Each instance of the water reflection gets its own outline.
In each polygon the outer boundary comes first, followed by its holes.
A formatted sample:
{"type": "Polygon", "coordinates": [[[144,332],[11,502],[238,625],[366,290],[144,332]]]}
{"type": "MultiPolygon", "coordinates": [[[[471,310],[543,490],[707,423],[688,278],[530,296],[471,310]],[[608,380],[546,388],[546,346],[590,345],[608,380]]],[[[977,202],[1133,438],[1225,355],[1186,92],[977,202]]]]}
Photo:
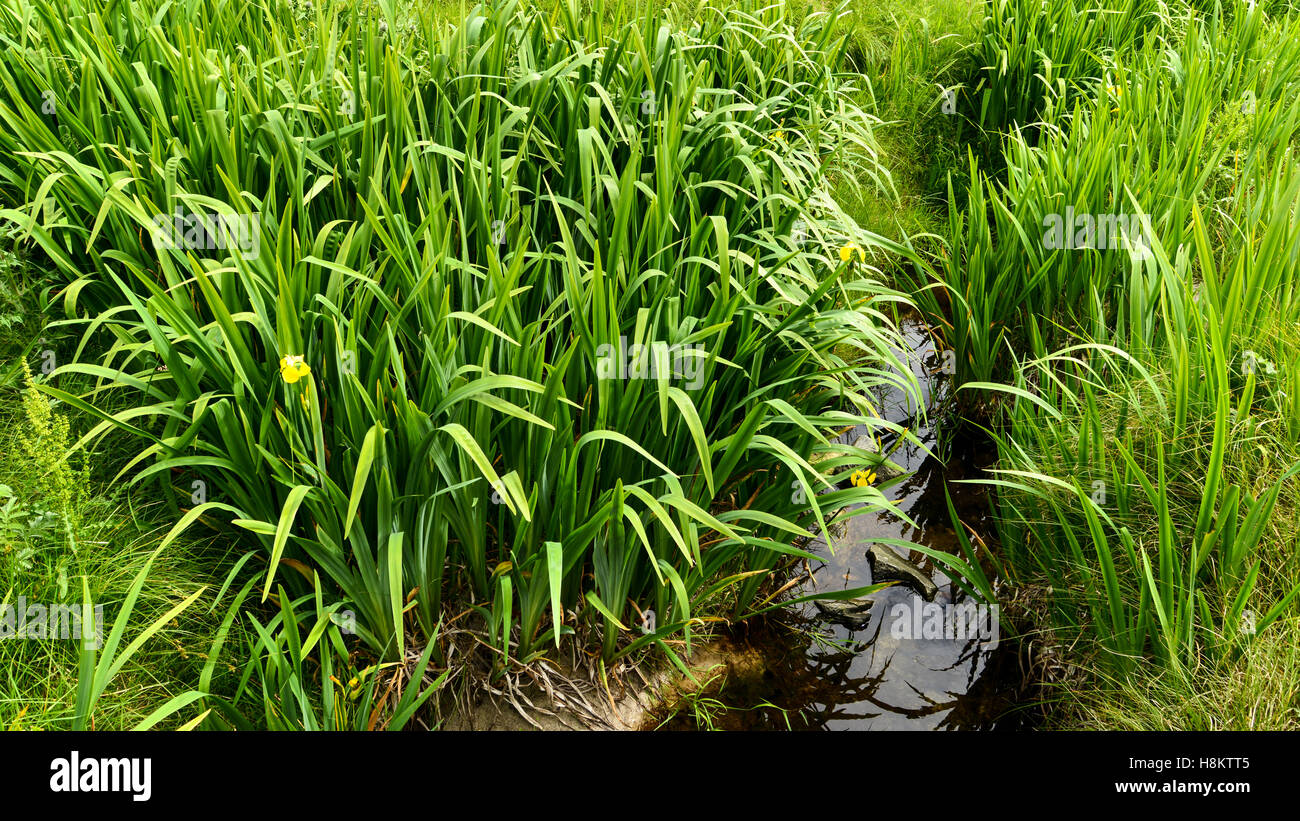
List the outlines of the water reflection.
{"type": "MultiPolygon", "coordinates": [[[[894,623],[898,612],[920,613],[924,603],[916,591],[896,585],[874,595],[868,619],[859,628],[838,624],[820,625],[822,634],[853,651],[823,651],[816,642],[807,652],[808,671],[826,684],[821,701],[804,708],[810,724],[831,729],[940,729],[984,726],[990,687],[977,686],[994,665],[1002,642],[963,637],[935,639],[899,636],[894,623]]],[[[873,582],[865,546],[882,538],[902,539],[947,552],[958,552],[959,544],[947,511],[944,492],[946,485],[960,517],[969,523],[983,522],[987,508],[983,486],[951,482],[978,473],[990,456],[969,443],[937,435],[948,384],[942,373],[942,360],[923,324],[906,321],[901,328],[911,350],[896,352],[918,378],[927,415],[900,390],[881,397],[882,416],[912,431],[925,447],[905,440],[889,457],[913,475],[882,492],[916,523],[915,528],[892,516],[865,514],[848,520],[846,531],[832,556],[822,540],[815,541],[810,551],[826,557],[804,591],[854,588],[873,582]]],[[[937,583],[936,606],[973,605],[935,564],[915,551],[908,557],[937,583]]],[[[851,430],[840,441],[854,442],[864,431],[851,430]]],[[[809,621],[817,618],[816,608],[806,607],[803,614],[809,621]]],[[[887,440],[881,446],[888,453],[893,443],[887,440]]]]}
{"type": "MultiPolygon", "coordinates": [[[[769,625],[744,627],[729,640],[737,652],[762,654],[763,664],[730,677],[722,701],[743,708],[719,726],[741,728],[784,728],[786,720],[793,729],[918,730],[1015,728],[1020,720],[1009,710],[1021,680],[1015,642],[974,637],[930,638],[908,637],[894,626],[899,612],[918,613],[925,603],[913,589],[897,585],[874,594],[870,608],[838,623],[812,604],[802,605],[793,616],[800,629],[769,625]],[[762,702],[784,710],[756,707],[762,702]]],[[[901,325],[909,350],[896,353],[919,379],[922,407],[916,407],[901,390],[879,397],[881,416],[911,431],[923,446],[889,435],[881,441],[882,450],[911,476],[881,491],[915,522],[915,528],[893,516],[864,514],[848,519],[833,556],[820,538],[807,549],[825,559],[812,567],[812,579],[791,594],[850,589],[873,583],[866,545],[883,538],[902,539],[954,554],[960,549],[945,503],[945,485],[960,518],[982,533],[988,507],[982,485],[956,484],[952,480],[976,477],[994,455],[970,437],[938,435],[948,386],[929,334],[919,321],[901,325]]],[[[929,559],[914,551],[907,557],[939,586],[932,606],[944,610],[973,603],[929,559]]],[[[850,445],[867,431],[853,428],[838,439],[850,445]]]]}

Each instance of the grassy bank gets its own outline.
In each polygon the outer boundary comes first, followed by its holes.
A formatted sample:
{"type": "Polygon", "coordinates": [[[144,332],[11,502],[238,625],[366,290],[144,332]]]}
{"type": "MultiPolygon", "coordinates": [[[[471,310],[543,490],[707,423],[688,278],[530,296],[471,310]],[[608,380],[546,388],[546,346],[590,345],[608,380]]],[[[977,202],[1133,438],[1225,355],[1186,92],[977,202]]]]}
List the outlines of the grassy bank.
{"type": "Polygon", "coordinates": [[[1000,129],[1005,168],[971,165],[969,210],[951,215],[952,254],[934,275],[947,287],[917,295],[948,330],[971,413],[987,418],[998,442],[999,534],[1015,583],[1049,590],[1041,615],[1045,642],[1068,651],[1085,678],[1066,676],[1050,697],[1061,702],[1054,714],[1063,727],[1295,728],[1296,564],[1297,381],[1287,357],[1296,344],[1299,167],[1296,161],[1300,67],[1300,21],[1282,5],[1221,11],[1138,3],[1083,10],[1068,2],[1003,2],[992,6],[981,34],[988,64],[1037,67],[1027,49],[1056,73],[987,72],[983,125],[1000,129]]]}
{"type": "MultiPolygon", "coordinates": [[[[671,657],[711,620],[739,618],[766,605],[772,571],[804,553],[790,543],[851,499],[887,508],[878,491],[843,482],[867,454],[813,462],[831,447],[824,431],[852,423],[878,427],[868,396],[888,375],[898,335],[886,313],[905,298],[880,283],[869,263],[880,251],[908,252],[861,231],[828,194],[830,177],[879,178],[872,124],[839,66],[843,44],[827,15],[741,5],[672,27],[664,16],[559,5],[546,17],[509,3],[480,8],[453,27],[413,7],[258,4],[238,14],[228,3],[197,3],[185,10],[90,2],[56,12],[44,3],[11,2],[5,24],[2,211],[25,250],[39,258],[77,345],[39,385],[43,393],[97,420],[82,447],[125,434],[132,454],[117,478],[173,507],[179,528],[203,520],[250,551],[230,589],[233,606],[253,604],[271,617],[251,651],[269,722],[332,726],[337,693],[383,682],[396,715],[468,638],[498,676],[572,637],[610,662],[655,647],[671,657]],[[232,248],[193,224],[173,232],[173,214],[253,227],[232,248]],[[333,674],[369,658],[368,675],[333,674]]],[[[228,727],[248,717],[239,697],[209,703],[228,727]]]]}
{"type": "MultiPolygon", "coordinates": [[[[213,604],[228,562],[219,547],[181,539],[161,553],[157,550],[172,524],[159,502],[111,484],[113,452],[83,450],[67,458],[87,419],[39,393],[22,366],[54,368],[61,339],[56,329],[46,327],[40,307],[42,284],[27,260],[0,253],[0,291],[4,306],[0,319],[0,353],[7,367],[0,393],[0,573],[7,610],[0,659],[6,672],[0,685],[0,727],[8,729],[129,729],[139,726],[175,727],[184,722],[168,705],[187,698],[204,675],[222,617],[213,604]],[[102,608],[97,629],[101,643],[83,672],[83,649],[76,623],[53,621],[53,610],[66,606],[80,618],[79,604],[88,599],[102,608]],[[120,621],[122,639],[115,649],[106,643],[120,621]]],[[[235,669],[228,659],[214,662],[208,678],[220,690],[235,669]]]]}

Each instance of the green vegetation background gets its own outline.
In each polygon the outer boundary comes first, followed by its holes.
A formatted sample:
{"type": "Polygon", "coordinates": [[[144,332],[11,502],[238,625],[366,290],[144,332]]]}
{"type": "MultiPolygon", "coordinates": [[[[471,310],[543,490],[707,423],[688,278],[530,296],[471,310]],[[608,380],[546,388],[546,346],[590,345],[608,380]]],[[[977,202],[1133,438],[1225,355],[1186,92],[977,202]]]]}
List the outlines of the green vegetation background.
{"type": "MultiPolygon", "coordinates": [[[[966,420],[991,430],[999,451],[996,567],[1024,607],[1025,641],[1036,648],[1049,727],[1108,729],[1294,729],[1300,725],[1300,499],[1292,473],[1300,458],[1300,372],[1293,368],[1300,337],[1297,97],[1300,86],[1300,19],[1288,3],[998,2],[854,2],[840,22],[847,36],[842,69],[861,78],[850,102],[871,115],[872,159],[832,171],[831,188],[848,221],[912,251],[872,258],[895,287],[909,295],[956,350],[966,420]],[[1151,257],[1044,251],[1038,229],[1068,204],[1080,213],[1144,212],[1152,217],[1151,257]]],[[[177,518],[169,502],[109,482],[135,451],[125,437],[105,437],[68,460],[61,456],[94,420],[60,405],[66,431],[25,383],[20,359],[36,365],[46,345],[75,346],[75,336],[56,323],[50,283],[20,254],[6,252],[0,265],[0,334],[6,366],[0,415],[0,528],[8,595],[56,600],[85,576],[96,601],[122,603],[142,570],[150,570],[124,632],[130,641],[196,593],[199,597],[143,644],[98,692],[89,723],[98,728],[132,727],[201,686],[226,696],[249,686],[264,708],[243,711],[251,726],[312,726],[329,668],[340,690],[322,697],[345,708],[323,726],[369,725],[375,693],[361,686],[381,669],[317,634],[322,660],[307,662],[272,633],[295,611],[257,603],[230,539],[189,530],[150,560],[177,518]],[[259,622],[227,617],[241,600],[259,622]],[[54,507],[77,524],[71,537],[54,507]]],[[[3,642],[0,646],[0,726],[53,729],[75,725],[86,703],[76,648],[57,643],[3,642]]],[[[200,712],[186,700],[162,726],[191,722],[200,712]]],[[[389,711],[407,717],[423,688],[389,711]]],[[[686,21],[702,9],[678,2],[671,9],[686,21]]],[[[604,9],[614,19],[638,12],[631,4],[604,9]]],[[[443,19],[456,23],[464,11],[446,6],[443,19]]],[[[792,20],[815,7],[791,3],[792,20]]]]}

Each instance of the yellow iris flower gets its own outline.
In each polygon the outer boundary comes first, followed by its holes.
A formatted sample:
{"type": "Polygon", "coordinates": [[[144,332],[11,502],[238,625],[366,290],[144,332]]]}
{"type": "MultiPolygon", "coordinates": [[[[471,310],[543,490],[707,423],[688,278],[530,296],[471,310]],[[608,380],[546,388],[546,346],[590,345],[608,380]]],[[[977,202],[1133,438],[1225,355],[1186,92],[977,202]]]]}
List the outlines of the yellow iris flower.
{"type": "Polygon", "coordinates": [[[873,471],[868,469],[864,469],[853,472],[850,477],[850,483],[856,487],[866,487],[872,485],[875,481],[878,475],[873,471]]]}
{"type": "Polygon", "coordinates": [[[865,251],[855,243],[848,243],[839,249],[839,255],[842,262],[849,262],[856,252],[859,262],[865,263],[865,251]]]}
{"type": "MultiPolygon", "coordinates": [[[[1116,85],[1108,85],[1107,87],[1108,95],[1114,98],[1117,102],[1121,100],[1123,96],[1123,87],[1116,85]]],[[[1119,109],[1118,104],[1112,108],[1112,113],[1118,113],[1119,109]]]]}
{"type": "Polygon", "coordinates": [[[300,355],[290,355],[282,358],[280,362],[280,369],[281,375],[285,382],[289,384],[294,384],[301,378],[311,373],[311,369],[305,362],[305,357],[300,355]]]}

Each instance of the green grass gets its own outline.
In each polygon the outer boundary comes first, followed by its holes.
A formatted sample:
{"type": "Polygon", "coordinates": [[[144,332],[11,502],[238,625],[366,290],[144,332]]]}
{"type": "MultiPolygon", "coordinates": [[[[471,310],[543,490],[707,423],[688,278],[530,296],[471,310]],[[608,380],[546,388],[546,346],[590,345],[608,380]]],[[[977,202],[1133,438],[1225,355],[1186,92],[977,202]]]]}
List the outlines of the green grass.
{"type": "Polygon", "coordinates": [[[1236,658],[1221,662],[1199,661],[1192,669],[1118,678],[1099,677],[1099,686],[1078,687],[1062,699],[1053,719],[1055,726],[1145,731],[1294,730],[1300,722],[1297,703],[1300,662],[1296,650],[1300,637],[1295,617],[1278,623],[1236,658]]]}
{"type": "Polygon", "coordinates": [[[969,90],[978,68],[974,54],[980,5],[970,0],[930,0],[919,3],[889,2],[878,3],[854,2],[844,23],[849,27],[847,64],[869,80],[864,103],[884,123],[876,129],[883,162],[890,171],[892,187],[886,191],[877,187],[839,192],[847,210],[867,229],[890,238],[916,237],[927,233],[941,233],[948,174],[964,170],[964,144],[974,137],[969,90]]]}
{"type": "MultiPolygon", "coordinates": [[[[952,217],[954,248],[941,273],[950,306],[933,290],[920,300],[947,325],[969,407],[991,419],[1000,459],[990,482],[998,487],[999,538],[1014,581],[1054,590],[1043,624],[1059,646],[1069,646],[1091,679],[1056,692],[1059,726],[1295,727],[1295,713],[1279,702],[1262,712],[1249,705],[1295,686],[1295,679],[1270,683],[1260,670],[1294,671],[1286,636],[1294,636],[1300,570],[1297,566],[1297,378],[1283,353],[1295,346],[1299,173],[1295,160],[1300,89],[1300,19],[1256,13],[1157,20],[1119,45],[1110,34],[1057,30],[1059,53],[1085,53],[1087,44],[1109,44],[1118,50],[1086,71],[1093,54],[1072,63],[1066,107],[1009,112],[1011,117],[1049,116],[1035,138],[1013,128],[1007,142],[1005,183],[972,165],[971,213],[952,217]],[[1149,214],[1149,254],[1135,256],[1122,249],[1052,249],[1045,246],[1046,217],[1069,204],[1079,213],[1149,214]],[[1199,686],[1197,675],[1232,683],[1194,709],[1173,706],[1199,686]]],[[[1037,42],[1002,22],[985,30],[1037,42]]]]}
{"type": "MultiPolygon", "coordinates": [[[[38,392],[0,388],[0,589],[0,599],[14,608],[16,630],[20,600],[45,607],[62,604],[77,608],[85,601],[104,607],[101,638],[106,640],[120,616],[130,642],[188,598],[198,595],[195,604],[165,621],[104,683],[92,709],[77,708],[78,685],[91,679],[79,675],[79,643],[75,638],[7,638],[0,641],[0,728],[63,729],[79,726],[107,729],[131,729],[192,688],[209,649],[218,618],[205,611],[213,595],[204,587],[221,566],[221,554],[193,541],[180,541],[156,556],[165,528],[158,504],[105,487],[92,462],[72,468],[62,457],[72,442],[57,420],[71,422],[73,435],[80,418],[48,405],[38,392]],[[132,583],[147,569],[149,573],[133,608],[122,617],[132,583]]],[[[3,351],[13,354],[36,319],[29,315],[12,327],[3,351]]],[[[23,285],[6,277],[5,286],[20,294],[23,285]]],[[[25,267],[13,261],[5,269],[13,276],[25,267]]],[[[181,724],[177,716],[161,726],[181,724]]],[[[223,666],[218,682],[230,671],[223,666]]]]}

